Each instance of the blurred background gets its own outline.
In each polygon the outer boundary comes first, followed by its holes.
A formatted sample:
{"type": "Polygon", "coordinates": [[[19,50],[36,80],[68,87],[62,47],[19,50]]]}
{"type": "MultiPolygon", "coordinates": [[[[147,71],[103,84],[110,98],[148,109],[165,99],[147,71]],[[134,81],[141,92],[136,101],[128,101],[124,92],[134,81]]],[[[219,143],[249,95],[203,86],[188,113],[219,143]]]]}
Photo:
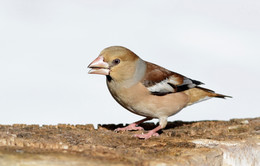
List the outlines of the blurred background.
{"type": "Polygon", "coordinates": [[[205,87],[220,93],[233,96],[232,100],[213,99],[186,108],[174,116],[170,117],[168,121],[181,120],[185,121],[208,120],[227,120],[235,118],[248,118],[260,116],[260,111],[257,105],[259,101],[260,83],[260,1],[256,0],[223,0],[215,1],[203,0],[199,1],[145,0],[133,0],[129,1],[121,0],[97,0],[93,1],[79,0],[22,0],[0,0],[0,124],[12,124],[16,123],[35,124],[56,124],[60,123],[81,124],[129,123],[143,118],[125,110],[113,99],[107,89],[104,76],[87,74],[88,70],[87,65],[97,57],[103,48],[114,45],[120,45],[129,48],[143,59],[155,63],[193,79],[205,82],[205,87]]]}

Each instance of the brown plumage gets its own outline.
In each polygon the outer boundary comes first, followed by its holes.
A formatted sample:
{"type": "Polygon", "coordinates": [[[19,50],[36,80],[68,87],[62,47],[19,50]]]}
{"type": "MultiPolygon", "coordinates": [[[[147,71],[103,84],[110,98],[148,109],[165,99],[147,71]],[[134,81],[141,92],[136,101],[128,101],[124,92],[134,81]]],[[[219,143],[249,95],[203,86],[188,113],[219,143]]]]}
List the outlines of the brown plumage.
{"type": "Polygon", "coordinates": [[[198,86],[204,83],[191,79],[180,74],[171,71],[152,63],[143,60],[130,50],[124,47],[118,46],[112,46],[114,47],[109,47],[103,50],[100,54],[89,66],[90,70],[89,74],[99,74],[106,75],[108,88],[111,94],[118,103],[128,110],[136,114],[146,117],[145,119],[131,124],[127,127],[116,129],[116,131],[135,130],[143,129],[137,125],[147,120],[158,117],[160,124],[159,126],[145,134],[139,135],[134,135],[137,137],[146,139],[158,135],[157,131],[164,128],[167,123],[167,118],[175,114],[185,107],[206,99],[215,97],[222,98],[229,97],[229,96],[218,94],[211,90],[200,87],[198,86]]]}

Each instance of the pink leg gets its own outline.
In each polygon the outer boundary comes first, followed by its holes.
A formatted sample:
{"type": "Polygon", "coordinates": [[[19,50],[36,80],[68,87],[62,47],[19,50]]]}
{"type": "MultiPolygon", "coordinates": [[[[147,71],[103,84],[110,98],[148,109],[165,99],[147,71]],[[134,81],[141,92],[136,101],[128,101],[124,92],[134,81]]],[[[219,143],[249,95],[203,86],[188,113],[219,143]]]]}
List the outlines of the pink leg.
{"type": "Polygon", "coordinates": [[[144,134],[135,134],[134,137],[142,138],[143,139],[147,139],[153,136],[158,136],[160,135],[156,132],[158,131],[163,128],[159,125],[160,126],[158,126],[155,128],[149,131],[148,133],[144,134]]]}
{"type": "Polygon", "coordinates": [[[153,119],[151,118],[146,118],[144,119],[143,119],[139,121],[133,123],[125,127],[121,128],[119,128],[115,129],[115,132],[122,131],[137,130],[143,130],[143,128],[141,127],[136,126],[144,122],[153,119]]]}

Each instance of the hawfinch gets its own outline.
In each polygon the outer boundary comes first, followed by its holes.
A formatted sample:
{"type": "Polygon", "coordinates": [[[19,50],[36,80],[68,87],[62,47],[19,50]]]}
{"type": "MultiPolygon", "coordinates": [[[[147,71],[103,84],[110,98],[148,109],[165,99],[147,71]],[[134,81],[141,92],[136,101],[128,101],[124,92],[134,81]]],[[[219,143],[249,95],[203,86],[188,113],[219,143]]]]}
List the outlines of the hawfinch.
{"type": "Polygon", "coordinates": [[[106,82],[109,90],[114,99],[122,106],[131,112],[146,117],[143,119],[133,123],[123,128],[119,128],[114,131],[141,130],[144,128],[137,126],[145,121],[155,118],[159,118],[159,125],[145,134],[133,135],[139,138],[147,139],[153,136],[158,136],[157,131],[163,129],[167,124],[167,118],[177,113],[185,107],[201,101],[215,97],[220,98],[230,97],[229,96],[218,94],[211,90],[200,87],[203,83],[199,81],[191,79],[180,74],[173,72],[155,64],[143,60],[133,52],[125,47],[117,46],[113,46],[104,49],[100,54],[88,67],[91,68],[88,74],[100,74],[106,76],[106,82]]]}

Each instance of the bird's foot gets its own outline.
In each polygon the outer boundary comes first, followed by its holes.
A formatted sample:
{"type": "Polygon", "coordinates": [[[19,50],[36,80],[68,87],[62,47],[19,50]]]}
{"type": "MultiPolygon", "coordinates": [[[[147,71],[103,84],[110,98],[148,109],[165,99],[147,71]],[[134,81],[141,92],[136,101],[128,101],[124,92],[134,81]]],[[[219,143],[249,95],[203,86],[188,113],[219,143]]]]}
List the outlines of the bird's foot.
{"type": "Polygon", "coordinates": [[[136,134],[132,136],[142,139],[148,139],[152,137],[153,136],[159,137],[158,136],[160,135],[156,132],[157,133],[149,132],[145,134],[136,134]]]}
{"type": "Polygon", "coordinates": [[[132,136],[143,139],[148,139],[153,136],[158,136],[160,135],[156,132],[158,131],[163,128],[159,125],[160,126],[158,126],[155,128],[151,130],[147,133],[145,134],[136,134],[132,136]]]}
{"type": "Polygon", "coordinates": [[[144,130],[142,127],[138,126],[136,126],[136,123],[132,123],[134,124],[131,124],[127,126],[122,128],[118,128],[113,131],[117,132],[122,131],[137,130],[144,130]]]}

